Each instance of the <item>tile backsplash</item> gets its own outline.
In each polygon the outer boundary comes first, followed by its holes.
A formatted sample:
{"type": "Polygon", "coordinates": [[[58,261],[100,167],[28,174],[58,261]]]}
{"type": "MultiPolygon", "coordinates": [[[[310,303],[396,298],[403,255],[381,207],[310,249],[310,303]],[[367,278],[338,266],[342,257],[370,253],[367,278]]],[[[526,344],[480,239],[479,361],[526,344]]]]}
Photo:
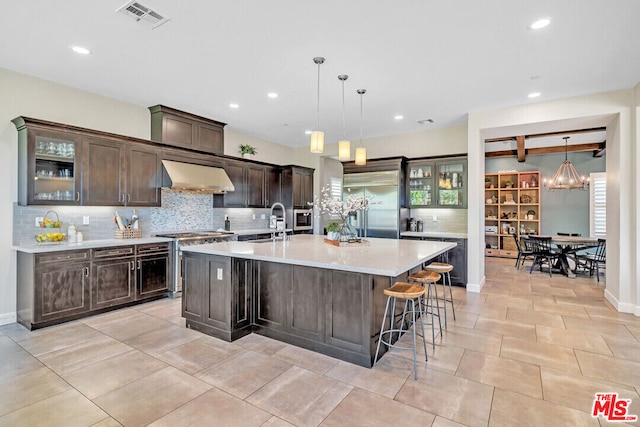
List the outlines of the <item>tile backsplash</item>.
{"type": "MultiPolygon", "coordinates": [[[[423,221],[423,225],[424,231],[443,232],[466,233],[468,228],[467,223],[467,209],[444,209],[440,208],[436,209],[432,208],[430,209],[427,208],[423,209],[411,209],[410,216],[423,221]],[[433,221],[434,216],[436,216],[437,221],[433,221]]],[[[406,225],[402,231],[407,231],[406,225]]]]}
{"type": "MultiPolygon", "coordinates": [[[[161,232],[224,229],[224,216],[229,215],[232,230],[260,229],[268,227],[269,209],[247,209],[213,208],[213,195],[191,192],[162,189],[162,207],[146,208],[136,208],[142,235],[146,237],[161,232]]],[[[116,209],[122,218],[131,218],[134,208],[126,207],[44,206],[20,206],[14,203],[13,210],[13,246],[35,244],[34,236],[43,231],[35,226],[36,217],[45,217],[55,219],[56,213],[63,225],[62,231],[66,232],[67,227],[73,223],[83,234],[85,240],[93,240],[114,238],[115,224],[113,220],[116,209]],[[84,216],[89,216],[89,225],[83,225],[84,216]]]]}

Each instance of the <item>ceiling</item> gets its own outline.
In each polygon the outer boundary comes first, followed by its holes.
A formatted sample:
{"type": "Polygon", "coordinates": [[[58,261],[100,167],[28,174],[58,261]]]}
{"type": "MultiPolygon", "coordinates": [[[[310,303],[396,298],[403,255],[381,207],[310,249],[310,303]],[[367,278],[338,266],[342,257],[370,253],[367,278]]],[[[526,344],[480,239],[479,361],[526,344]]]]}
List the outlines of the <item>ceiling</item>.
{"type": "Polygon", "coordinates": [[[0,67],[31,75],[146,107],[161,104],[228,123],[228,128],[266,140],[294,147],[308,145],[306,131],[316,127],[318,66],[312,60],[319,55],[327,59],[320,69],[320,125],[329,144],[343,138],[341,83],[336,76],[345,73],[346,138],[357,141],[361,125],[364,138],[463,125],[471,112],[634,87],[640,79],[640,0],[546,0],[530,1],[486,0],[482,1],[386,0],[262,0],[208,1],[143,0],[139,1],[170,20],[155,29],[115,12],[125,0],[66,0],[62,3],[43,0],[3,2],[0,18],[0,67]],[[534,32],[527,26],[539,17],[551,17],[551,26],[534,32]],[[93,53],[83,57],[69,50],[72,44],[87,46],[93,53]],[[365,88],[361,123],[358,89],[365,88]],[[526,95],[540,91],[541,96],[531,100],[526,95]],[[278,93],[277,100],[266,97],[271,91],[278,93]],[[238,103],[239,109],[229,109],[229,103],[238,103]],[[419,123],[430,118],[434,123],[419,123]]]}

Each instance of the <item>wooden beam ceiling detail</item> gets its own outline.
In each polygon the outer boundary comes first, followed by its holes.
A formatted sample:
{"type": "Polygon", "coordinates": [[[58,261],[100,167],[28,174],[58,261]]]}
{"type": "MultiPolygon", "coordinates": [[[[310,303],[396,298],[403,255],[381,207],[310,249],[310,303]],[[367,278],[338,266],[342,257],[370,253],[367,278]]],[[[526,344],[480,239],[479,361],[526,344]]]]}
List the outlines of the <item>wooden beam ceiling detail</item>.
{"type": "MultiPolygon", "coordinates": [[[[566,152],[578,152],[593,151],[594,157],[599,157],[605,154],[606,149],[606,145],[605,141],[600,143],[593,143],[569,145],[566,152]]],[[[524,149],[525,155],[537,155],[548,154],[565,153],[565,146],[555,146],[553,147],[547,147],[524,149]]],[[[518,156],[518,161],[520,161],[519,150],[502,150],[504,151],[486,152],[485,157],[489,158],[515,156],[518,156]]]]}
{"type": "Polygon", "coordinates": [[[520,135],[516,137],[517,149],[517,158],[518,162],[523,162],[526,160],[525,143],[525,137],[524,135],[520,135]]]}
{"type": "MultiPolygon", "coordinates": [[[[524,135],[525,139],[532,138],[547,137],[569,135],[573,135],[577,134],[586,133],[601,132],[606,131],[606,127],[599,127],[597,128],[592,128],[576,130],[551,132],[546,133],[532,134],[524,135]]],[[[502,137],[485,139],[484,143],[499,142],[511,141],[514,139],[513,135],[508,137],[502,137]]]]}

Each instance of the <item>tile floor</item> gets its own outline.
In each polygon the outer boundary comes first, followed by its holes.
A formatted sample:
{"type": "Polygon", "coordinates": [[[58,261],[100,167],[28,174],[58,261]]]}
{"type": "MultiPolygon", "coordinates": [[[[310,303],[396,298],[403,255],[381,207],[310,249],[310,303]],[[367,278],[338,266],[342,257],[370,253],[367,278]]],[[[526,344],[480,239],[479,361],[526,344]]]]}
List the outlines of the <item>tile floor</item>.
{"type": "Polygon", "coordinates": [[[574,279],[515,270],[511,260],[487,259],[487,284],[480,295],[454,288],[457,320],[450,323],[443,337],[437,337],[435,351],[427,345],[429,361],[419,363],[418,381],[413,380],[411,353],[393,350],[385,355],[374,369],[366,369],[253,334],[230,344],[185,328],[180,313],[180,300],[163,300],[32,332],[16,324],[0,326],[0,426],[286,426],[406,425],[411,426],[605,425],[604,419],[590,417],[595,392],[616,392],[632,401],[630,413],[640,415],[640,318],[616,312],[603,298],[603,284],[585,276],[574,279]]]}

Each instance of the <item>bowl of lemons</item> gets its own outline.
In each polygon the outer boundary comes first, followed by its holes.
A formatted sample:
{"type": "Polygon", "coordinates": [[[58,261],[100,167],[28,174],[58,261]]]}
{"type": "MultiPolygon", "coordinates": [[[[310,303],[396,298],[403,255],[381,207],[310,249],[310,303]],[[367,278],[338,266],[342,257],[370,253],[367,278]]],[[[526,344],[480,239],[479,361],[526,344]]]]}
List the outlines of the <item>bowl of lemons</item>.
{"type": "Polygon", "coordinates": [[[35,238],[36,242],[39,244],[56,243],[60,243],[66,240],[67,234],[59,232],[55,231],[57,232],[39,233],[35,238]]]}

